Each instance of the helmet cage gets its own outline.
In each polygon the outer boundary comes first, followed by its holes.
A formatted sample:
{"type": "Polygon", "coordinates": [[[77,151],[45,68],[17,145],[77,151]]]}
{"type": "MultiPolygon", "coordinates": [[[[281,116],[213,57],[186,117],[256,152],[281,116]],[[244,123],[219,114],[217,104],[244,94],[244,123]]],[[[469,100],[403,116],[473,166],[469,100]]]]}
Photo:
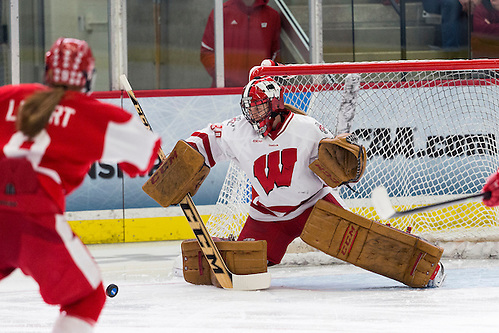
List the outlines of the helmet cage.
{"type": "Polygon", "coordinates": [[[271,109],[270,104],[270,100],[267,98],[256,100],[254,100],[250,97],[243,97],[241,101],[241,106],[242,112],[246,119],[252,124],[259,122],[270,115],[271,109]]]}
{"type": "Polygon", "coordinates": [[[280,88],[271,77],[258,77],[249,82],[245,88],[244,88],[240,104],[242,112],[246,119],[253,127],[259,136],[263,138],[270,133],[272,126],[272,118],[274,111],[280,108],[281,101],[282,101],[280,88]]]}
{"type": "Polygon", "coordinates": [[[248,122],[252,125],[254,129],[260,137],[264,137],[270,132],[271,128],[271,116],[272,112],[271,103],[269,98],[254,100],[250,97],[243,97],[241,101],[241,106],[242,112],[248,122]]]}

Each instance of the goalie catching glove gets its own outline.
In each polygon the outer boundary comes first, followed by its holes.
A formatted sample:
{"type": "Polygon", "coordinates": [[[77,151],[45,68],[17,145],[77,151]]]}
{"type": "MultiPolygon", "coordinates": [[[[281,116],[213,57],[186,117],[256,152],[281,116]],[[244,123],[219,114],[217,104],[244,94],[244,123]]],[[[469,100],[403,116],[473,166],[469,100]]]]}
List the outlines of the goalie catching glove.
{"type": "Polygon", "coordinates": [[[341,185],[359,181],[366,168],[366,152],[365,148],[357,143],[357,138],[354,134],[345,133],[339,135],[332,139],[322,139],[319,144],[318,159],[310,164],[309,168],[325,182],[329,186],[334,188],[341,185]]]}

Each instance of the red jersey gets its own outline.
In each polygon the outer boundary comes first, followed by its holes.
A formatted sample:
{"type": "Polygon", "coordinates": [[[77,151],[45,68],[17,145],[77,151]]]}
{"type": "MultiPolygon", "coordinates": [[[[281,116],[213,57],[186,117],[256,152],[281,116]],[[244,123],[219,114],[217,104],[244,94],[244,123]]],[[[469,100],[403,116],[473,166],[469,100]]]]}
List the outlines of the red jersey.
{"type": "Polygon", "coordinates": [[[153,166],[160,143],[159,137],[146,129],[136,117],[120,108],[109,104],[103,103],[85,94],[74,91],[68,91],[56,107],[45,129],[31,140],[16,130],[15,122],[18,105],[36,91],[50,89],[41,84],[20,84],[0,87],[0,158],[25,158],[30,161],[37,174],[41,185],[64,212],[65,206],[65,197],[81,184],[92,163],[99,161],[119,164],[123,171],[132,176],[145,174],[153,166]],[[141,143],[138,147],[137,142],[141,143]]]}
{"type": "MultiPolygon", "coordinates": [[[[224,44],[224,63],[225,87],[242,87],[248,83],[248,72],[254,66],[260,65],[261,61],[265,59],[275,59],[280,49],[280,33],[281,25],[279,13],[267,5],[268,0],[256,0],[252,7],[248,7],[240,0],[229,0],[223,4],[224,44]]],[[[214,50],[215,46],[214,35],[214,14],[213,9],[209,16],[202,40],[201,51],[201,61],[208,72],[213,77],[212,87],[215,87],[215,61],[214,50]]]]}
{"type": "Polygon", "coordinates": [[[473,31],[475,34],[488,35],[496,39],[499,39],[499,11],[495,10],[489,10],[482,4],[478,4],[473,13],[473,31]]]}

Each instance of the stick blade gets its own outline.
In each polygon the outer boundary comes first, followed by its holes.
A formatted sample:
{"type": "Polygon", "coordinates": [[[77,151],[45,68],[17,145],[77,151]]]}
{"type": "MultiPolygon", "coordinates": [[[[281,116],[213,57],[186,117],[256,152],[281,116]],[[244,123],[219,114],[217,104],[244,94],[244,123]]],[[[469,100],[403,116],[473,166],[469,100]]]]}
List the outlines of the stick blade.
{"type": "Polygon", "coordinates": [[[372,203],[378,215],[382,220],[386,220],[392,217],[396,213],[390,202],[390,200],[386,188],[382,186],[376,188],[372,191],[371,196],[372,203]]]}
{"type": "Polygon", "coordinates": [[[239,275],[233,274],[232,276],[233,290],[256,290],[269,289],[271,282],[271,276],[269,272],[264,272],[266,273],[262,273],[243,275],[239,275]]]}

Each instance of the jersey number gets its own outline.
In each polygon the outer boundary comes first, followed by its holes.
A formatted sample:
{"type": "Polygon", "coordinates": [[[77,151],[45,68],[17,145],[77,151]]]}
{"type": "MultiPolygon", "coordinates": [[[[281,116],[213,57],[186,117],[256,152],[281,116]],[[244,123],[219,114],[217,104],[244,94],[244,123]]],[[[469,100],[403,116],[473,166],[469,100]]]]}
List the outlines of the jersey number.
{"type": "Polygon", "coordinates": [[[297,159],[297,148],[289,148],[281,151],[274,151],[267,155],[260,156],[254,163],[254,176],[257,178],[267,195],[274,189],[274,186],[280,187],[285,186],[290,186],[294,169],[297,159]]]}
{"type": "Polygon", "coordinates": [[[19,131],[12,135],[9,141],[4,147],[3,151],[5,156],[9,158],[18,158],[23,157],[30,161],[35,168],[39,165],[46,150],[50,144],[51,140],[48,134],[44,129],[32,140],[27,140],[25,136],[19,131]]]}

